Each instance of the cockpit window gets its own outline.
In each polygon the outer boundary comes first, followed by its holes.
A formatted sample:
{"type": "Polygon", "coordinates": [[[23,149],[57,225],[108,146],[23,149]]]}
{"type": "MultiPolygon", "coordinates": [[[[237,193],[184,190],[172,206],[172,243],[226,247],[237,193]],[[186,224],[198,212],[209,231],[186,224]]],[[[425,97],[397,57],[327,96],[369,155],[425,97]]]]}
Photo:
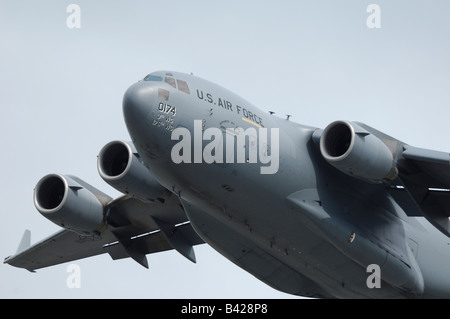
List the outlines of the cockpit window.
{"type": "Polygon", "coordinates": [[[177,78],[178,89],[183,92],[189,94],[190,94],[189,88],[186,82],[182,80],[178,80],[177,78]]]}
{"type": "MultiPolygon", "coordinates": [[[[178,86],[178,90],[187,94],[191,94],[190,93],[189,87],[186,81],[174,78],[171,73],[166,73],[166,75],[164,78],[160,76],[149,74],[142,80],[147,81],[155,81],[160,82],[164,81],[165,82],[171,86],[176,89],[178,86]]],[[[164,93],[160,94],[160,98],[166,100],[168,99],[168,94],[164,93]]],[[[169,91],[163,90],[167,93],[169,91]]]]}
{"type": "Polygon", "coordinates": [[[162,100],[168,101],[169,99],[169,91],[165,90],[161,88],[158,88],[158,97],[161,101],[162,100]]]}
{"type": "Polygon", "coordinates": [[[172,86],[174,88],[176,88],[175,79],[170,77],[165,77],[165,82],[172,86]]]}
{"type": "Polygon", "coordinates": [[[163,78],[162,77],[149,74],[150,75],[147,75],[144,79],[144,81],[163,81],[163,78]]]}

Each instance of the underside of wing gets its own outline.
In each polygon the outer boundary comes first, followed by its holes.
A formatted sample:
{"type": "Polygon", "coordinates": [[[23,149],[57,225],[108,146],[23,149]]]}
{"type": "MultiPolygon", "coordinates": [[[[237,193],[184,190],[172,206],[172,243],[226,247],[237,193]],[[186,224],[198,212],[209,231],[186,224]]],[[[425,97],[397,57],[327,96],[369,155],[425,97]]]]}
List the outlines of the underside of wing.
{"type": "Polygon", "coordinates": [[[392,182],[391,194],[409,216],[424,216],[430,223],[447,236],[450,237],[450,225],[449,221],[450,213],[450,153],[444,152],[410,146],[378,131],[366,125],[362,125],[368,130],[380,139],[386,145],[391,149],[398,171],[398,178],[392,182]]]}
{"type": "Polygon", "coordinates": [[[178,197],[163,187],[154,177],[141,160],[132,143],[120,141],[112,141],[104,146],[98,157],[98,170],[102,179],[122,193],[126,195],[113,199],[99,190],[75,176],[55,174],[45,175],[37,184],[34,193],[34,204],[41,215],[64,229],[30,247],[30,232],[26,231],[15,255],[5,258],[4,263],[33,271],[37,269],[100,254],[107,253],[114,259],[130,257],[143,266],[148,268],[146,254],[175,249],[192,262],[196,261],[193,246],[204,242],[191,226],[178,197]]]}
{"type": "Polygon", "coordinates": [[[450,153],[427,149],[414,147],[406,144],[376,130],[366,125],[362,124],[362,126],[379,138],[392,151],[398,172],[398,178],[392,182],[391,194],[409,216],[424,216],[430,223],[447,236],[450,237],[450,225],[449,221],[450,213],[450,153]]]}
{"type": "Polygon", "coordinates": [[[408,146],[405,146],[405,149],[402,154],[406,161],[402,163],[404,169],[403,174],[403,178],[411,181],[416,184],[438,189],[450,189],[450,155],[449,153],[408,146]]]}
{"type": "Polygon", "coordinates": [[[70,230],[64,229],[43,240],[36,243],[30,247],[24,247],[22,243],[15,255],[6,258],[4,262],[13,266],[33,271],[37,269],[101,254],[107,253],[114,259],[131,257],[140,264],[148,268],[146,254],[175,249],[195,263],[195,255],[192,247],[203,242],[192,228],[177,197],[169,195],[163,202],[145,203],[135,198],[128,196],[123,196],[106,204],[107,218],[107,227],[101,232],[94,235],[83,235],[70,230]]]}
{"type": "Polygon", "coordinates": [[[404,159],[399,161],[399,177],[409,195],[413,198],[415,202],[425,217],[437,228],[446,235],[450,237],[450,225],[449,221],[450,213],[450,154],[448,153],[406,146],[402,154],[404,159]]]}
{"type": "Polygon", "coordinates": [[[36,243],[32,246],[23,250],[19,249],[15,255],[6,258],[4,262],[13,266],[29,270],[29,271],[75,260],[104,253],[103,245],[113,239],[110,234],[100,237],[86,236],[82,236],[74,232],[63,229],[49,237],[36,243]]]}
{"type": "Polygon", "coordinates": [[[324,159],[332,166],[341,172],[369,183],[384,183],[389,186],[389,191],[393,197],[409,216],[424,216],[438,229],[450,238],[450,153],[414,147],[402,142],[379,131],[367,125],[358,122],[336,121],[327,126],[323,131],[317,129],[313,136],[313,140],[320,145],[320,151],[324,159]]]}

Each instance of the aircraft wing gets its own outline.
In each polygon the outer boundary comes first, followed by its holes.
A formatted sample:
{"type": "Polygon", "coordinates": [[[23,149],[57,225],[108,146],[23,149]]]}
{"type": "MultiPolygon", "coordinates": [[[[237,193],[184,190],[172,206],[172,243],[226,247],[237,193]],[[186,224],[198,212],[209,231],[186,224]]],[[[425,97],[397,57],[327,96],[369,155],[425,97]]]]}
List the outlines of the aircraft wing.
{"type": "Polygon", "coordinates": [[[175,249],[191,261],[195,262],[195,255],[192,246],[203,243],[191,226],[178,199],[174,196],[166,197],[164,202],[146,203],[129,196],[122,196],[106,204],[108,225],[106,229],[98,235],[85,236],[69,230],[64,229],[43,240],[38,242],[32,246],[29,245],[30,236],[29,231],[25,231],[24,236],[15,255],[7,257],[4,262],[13,266],[26,269],[30,271],[58,264],[105,253],[109,253],[113,260],[123,258],[130,257],[148,269],[146,254],[175,249]]]}
{"type": "MultiPolygon", "coordinates": [[[[407,191],[421,211],[423,216],[427,218],[433,225],[446,235],[450,237],[450,225],[449,221],[450,213],[450,153],[442,152],[408,146],[404,146],[404,150],[402,153],[404,160],[399,160],[399,177],[407,191]]],[[[414,212],[416,216],[418,210],[410,209],[404,210],[414,212]]]]}
{"type": "Polygon", "coordinates": [[[409,145],[387,135],[365,124],[358,123],[363,127],[383,141],[392,150],[395,155],[398,171],[398,179],[394,182],[390,192],[393,197],[409,216],[423,216],[435,227],[450,238],[450,153],[415,147],[409,145]]]}
{"type": "Polygon", "coordinates": [[[404,178],[410,180],[416,184],[423,185],[432,188],[450,189],[450,155],[449,153],[408,146],[405,146],[405,149],[402,154],[409,165],[409,173],[404,174],[404,178]]]}
{"type": "Polygon", "coordinates": [[[312,137],[315,142],[320,144],[320,151],[323,157],[333,166],[345,174],[370,182],[388,181],[390,194],[409,216],[423,216],[438,229],[450,238],[450,153],[410,146],[363,123],[358,122],[336,121],[327,126],[325,130],[316,130],[312,137]]]}

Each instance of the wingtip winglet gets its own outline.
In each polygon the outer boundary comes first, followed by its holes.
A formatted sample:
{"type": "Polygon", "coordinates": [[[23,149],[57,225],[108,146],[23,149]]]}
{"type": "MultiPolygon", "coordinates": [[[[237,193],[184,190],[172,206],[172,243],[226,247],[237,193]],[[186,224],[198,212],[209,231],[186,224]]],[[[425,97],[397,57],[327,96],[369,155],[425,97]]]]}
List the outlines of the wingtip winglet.
{"type": "Polygon", "coordinates": [[[31,245],[31,231],[27,229],[26,229],[23,234],[22,238],[18,247],[16,251],[16,254],[18,254],[24,251],[30,247],[31,245]]]}
{"type": "MultiPolygon", "coordinates": [[[[14,258],[21,253],[31,247],[31,231],[27,229],[26,229],[23,234],[20,242],[15,254],[8,256],[4,259],[3,263],[8,264],[14,265],[13,262],[14,258]]],[[[31,270],[29,270],[33,272],[35,271],[31,270]]]]}

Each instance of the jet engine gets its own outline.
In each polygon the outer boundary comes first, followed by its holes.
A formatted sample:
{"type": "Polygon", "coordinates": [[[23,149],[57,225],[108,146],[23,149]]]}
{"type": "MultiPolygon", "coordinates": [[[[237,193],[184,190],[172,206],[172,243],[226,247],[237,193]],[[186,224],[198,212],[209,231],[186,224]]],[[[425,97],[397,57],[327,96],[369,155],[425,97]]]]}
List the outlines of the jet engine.
{"type": "Polygon", "coordinates": [[[104,224],[104,205],[100,200],[90,189],[93,189],[89,185],[73,176],[67,176],[55,174],[50,174],[45,176],[38,182],[34,192],[34,204],[38,211],[46,218],[58,225],[83,235],[88,235],[100,231],[104,224]]]}
{"type": "Polygon", "coordinates": [[[392,180],[396,178],[398,172],[394,162],[393,155],[387,146],[378,138],[366,130],[354,123],[345,121],[337,121],[328,125],[323,132],[320,138],[320,150],[322,155],[329,164],[346,174],[372,183],[379,183],[385,180],[392,180]]]}
{"type": "Polygon", "coordinates": [[[140,159],[139,155],[135,149],[133,144],[121,141],[112,141],[104,146],[99,153],[97,165],[98,171],[103,180],[113,187],[121,192],[137,198],[143,201],[148,201],[153,202],[158,199],[161,200],[161,196],[167,191],[153,176],[140,159]]]}

